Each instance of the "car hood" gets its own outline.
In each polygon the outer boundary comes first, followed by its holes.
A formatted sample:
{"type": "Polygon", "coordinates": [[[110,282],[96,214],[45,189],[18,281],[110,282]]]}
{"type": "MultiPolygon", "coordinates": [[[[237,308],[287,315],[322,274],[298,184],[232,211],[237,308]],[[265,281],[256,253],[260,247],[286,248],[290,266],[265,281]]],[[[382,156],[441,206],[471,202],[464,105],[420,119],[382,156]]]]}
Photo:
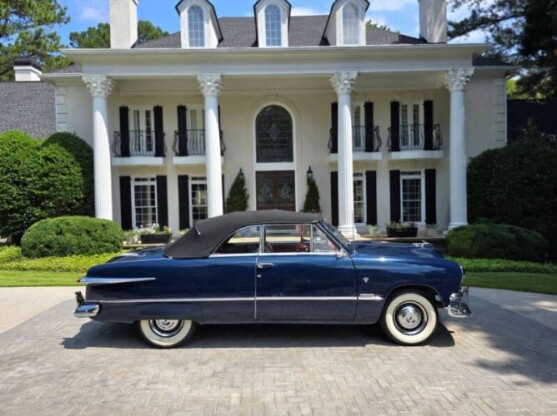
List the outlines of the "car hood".
{"type": "Polygon", "coordinates": [[[366,241],[356,241],[352,243],[355,255],[359,254],[379,256],[390,257],[396,256],[426,258],[443,258],[443,255],[436,249],[433,246],[426,243],[417,243],[413,244],[401,243],[374,242],[366,241]]]}

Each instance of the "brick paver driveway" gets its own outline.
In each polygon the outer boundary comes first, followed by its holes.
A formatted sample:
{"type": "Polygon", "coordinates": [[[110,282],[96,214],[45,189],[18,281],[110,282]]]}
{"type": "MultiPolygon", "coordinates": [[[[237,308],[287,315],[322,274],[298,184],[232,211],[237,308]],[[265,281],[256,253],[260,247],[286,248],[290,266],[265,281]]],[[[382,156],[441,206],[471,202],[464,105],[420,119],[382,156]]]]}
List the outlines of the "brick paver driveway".
{"type": "Polygon", "coordinates": [[[452,320],[443,314],[443,323],[430,345],[421,347],[398,347],[386,342],[377,328],[322,326],[220,326],[200,328],[190,345],[174,350],[157,350],[146,347],[129,326],[78,320],[71,316],[74,306],[72,301],[65,302],[0,335],[0,415],[151,415],[308,414],[323,415],[346,414],[421,414],[425,415],[512,414],[557,415],[557,330],[476,297],[472,299],[474,317],[465,321],[452,320]]]}

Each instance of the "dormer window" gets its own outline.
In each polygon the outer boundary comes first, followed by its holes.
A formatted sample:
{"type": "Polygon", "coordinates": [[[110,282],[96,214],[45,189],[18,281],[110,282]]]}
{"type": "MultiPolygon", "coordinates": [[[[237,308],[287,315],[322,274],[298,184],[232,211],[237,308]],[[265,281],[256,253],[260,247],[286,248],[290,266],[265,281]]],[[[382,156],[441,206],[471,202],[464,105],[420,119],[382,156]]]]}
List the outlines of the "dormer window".
{"type": "Polygon", "coordinates": [[[206,0],[181,0],[176,6],[176,10],[180,16],[181,36],[181,44],[182,48],[216,48],[223,39],[223,38],[216,12],[212,4],[206,0]]]}
{"type": "Polygon", "coordinates": [[[266,46],[270,47],[277,46],[282,46],[282,41],[281,12],[278,6],[273,4],[265,7],[265,15],[266,37],[266,46]]]}
{"type": "Polygon", "coordinates": [[[188,11],[188,28],[189,46],[193,48],[198,47],[205,47],[205,33],[204,14],[203,9],[199,6],[195,5],[190,7],[188,11]]]}
{"type": "Polygon", "coordinates": [[[366,45],[366,33],[365,16],[369,6],[369,0],[336,0],[333,4],[330,16],[324,32],[324,36],[332,46],[362,46],[366,45]]]}
{"type": "Polygon", "coordinates": [[[287,0],[258,0],[254,6],[255,12],[257,31],[257,39],[259,47],[287,47],[289,43],[288,40],[288,30],[291,7],[287,0]]]}
{"type": "Polygon", "coordinates": [[[343,45],[360,45],[360,34],[361,30],[360,26],[361,22],[360,13],[357,5],[350,3],[344,6],[342,14],[343,30],[343,45]]]}

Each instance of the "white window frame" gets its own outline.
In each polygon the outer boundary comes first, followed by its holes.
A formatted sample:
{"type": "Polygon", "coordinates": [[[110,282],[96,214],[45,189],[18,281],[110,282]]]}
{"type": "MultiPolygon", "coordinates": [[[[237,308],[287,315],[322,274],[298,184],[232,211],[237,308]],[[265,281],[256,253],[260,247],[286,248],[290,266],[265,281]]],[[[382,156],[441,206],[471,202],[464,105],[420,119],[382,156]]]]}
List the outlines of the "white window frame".
{"type": "MultiPolygon", "coordinates": [[[[201,177],[191,177],[189,181],[188,197],[189,199],[189,220],[190,226],[194,227],[193,210],[194,206],[193,201],[193,185],[205,185],[206,189],[206,191],[208,191],[207,186],[207,181],[206,177],[205,177],[199,176],[201,177]]],[[[208,207],[208,199],[207,201],[207,209],[208,207]]]]}
{"type": "Polygon", "coordinates": [[[158,194],[156,177],[148,176],[138,176],[131,178],[131,190],[132,212],[132,223],[133,229],[138,229],[137,220],[136,210],[135,195],[136,187],[143,186],[154,186],[155,196],[154,200],[155,216],[155,222],[153,222],[158,224],[159,212],[157,196],[158,194]],[[140,182],[136,183],[139,179],[140,182]]]}
{"type": "MultiPolygon", "coordinates": [[[[346,2],[343,6],[340,14],[341,28],[340,32],[343,46],[357,46],[362,45],[362,28],[361,30],[362,20],[361,16],[362,12],[360,6],[354,2],[346,2]],[[356,42],[347,42],[347,30],[345,16],[349,9],[352,9],[356,11],[356,17],[357,27],[355,28],[357,33],[357,38],[356,42]]],[[[355,30],[352,27],[351,30],[355,30]]]]}
{"type": "MultiPolygon", "coordinates": [[[[366,176],[365,172],[354,172],[353,177],[353,179],[354,185],[356,181],[360,181],[362,183],[363,211],[363,222],[357,224],[367,224],[367,207],[366,180],[366,176]]],[[[355,214],[355,203],[356,205],[355,192],[354,195],[354,205],[353,209],[355,214]]]]}
{"type": "Polygon", "coordinates": [[[194,3],[195,4],[190,5],[186,11],[187,15],[187,26],[188,46],[191,48],[205,48],[207,44],[207,40],[206,19],[206,12],[205,8],[198,4],[194,3]],[[190,19],[191,15],[190,14],[192,9],[197,8],[201,11],[201,22],[203,29],[203,34],[202,45],[192,45],[191,30],[190,25],[191,21],[190,19]]]}
{"type": "MultiPolygon", "coordinates": [[[[150,111],[151,123],[151,127],[150,131],[152,146],[152,150],[148,152],[147,149],[147,135],[140,137],[140,142],[139,144],[140,148],[139,152],[141,156],[155,156],[156,150],[155,128],[154,111],[153,107],[147,106],[129,106],[129,128],[130,132],[136,131],[134,116],[134,112],[139,111],[140,118],[139,121],[139,131],[148,132],[146,120],[146,111],[150,111]]],[[[130,153],[133,157],[136,149],[132,146],[137,144],[134,140],[133,133],[130,133],[130,153]]]]}
{"type": "MultiPolygon", "coordinates": [[[[265,23],[265,47],[281,47],[283,43],[283,37],[282,33],[283,29],[282,24],[282,10],[278,5],[271,3],[265,7],[264,11],[265,23]],[[268,36],[269,32],[269,26],[268,13],[271,9],[275,9],[278,13],[278,22],[271,22],[274,24],[278,23],[279,29],[279,35],[278,44],[269,44],[269,40],[268,36]]],[[[273,17],[277,17],[275,14],[273,17]]]]}
{"type": "Polygon", "coordinates": [[[426,211],[425,176],[425,170],[420,170],[400,171],[400,205],[401,221],[406,222],[413,222],[417,224],[425,224],[426,211]],[[404,217],[404,191],[403,193],[404,180],[411,180],[413,179],[420,179],[421,183],[421,199],[420,203],[421,207],[421,221],[407,221],[404,217]]]}
{"type": "Polygon", "coordinates": [[[289,45],[288,31],[289,27],[289,4],[283,0],[268,0],[264,1],[257,2],[256,14],[258,39],[259,47],[266,48],[273,48],[288,47],[289,45]],[[280,18],[281,36],[280,45],[268,45],[266,35],[267,31],[266,24],[266,12],[268,7],[275,6],[280,10],[280,18]]]}
{"type": "MultiPolygon", "coordinates": [[[[406,106],[408,110],[408,121],[411,121],[405,124],[409,126],[416,125],[420,126],[425,124],[423,102],[412,100],[400,102],[399,118],[401,127],[404,124],[402,120],[403,111],[403,107],[406,106]],[[419,116],[417,122],[414,118],[414,106],[418,106],[419,112],[419,116]]],[[[402,142],[404,132],[400,131],[400,150],[411,149],[416,149],[416,145],[410,142],[410,136],[408,139],[408,145],[403,145],[403,140],[402,142]]],[[[418,133],[420,133],[420,127],[418,127],[418,133]]]]}

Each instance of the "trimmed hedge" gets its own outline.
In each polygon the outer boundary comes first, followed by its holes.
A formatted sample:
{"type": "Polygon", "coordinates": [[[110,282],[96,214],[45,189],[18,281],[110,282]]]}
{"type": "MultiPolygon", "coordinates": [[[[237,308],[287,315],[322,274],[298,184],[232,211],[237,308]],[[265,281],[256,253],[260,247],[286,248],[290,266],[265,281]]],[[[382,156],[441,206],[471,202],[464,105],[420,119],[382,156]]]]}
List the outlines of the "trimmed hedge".
{"type": "Polygon", "coordinates": [[[93,266],[99,264],[104,263],[123,252],[117,253],[107,253],[88,256],[49,257],[33,259],[28,259],[22,258],[16,259],[6,262],[0,262],[0,270],[7,271],[25,271],[48,272],[57,272],[84,273],[93,266]]]}
{"type": "Polygon", "coordinates": [[[89,145],[75,134],[64,132],[60,132],[52,135],[42,143],[42,148],[57,148],[63,151],[73,160],[75,166],[79,167],[81,178],[79,182],[82,187],[83,199],[80,205],[80,214],[94,216],[94,158],[93,151],[89,145]]]}
{"type": "Polygon", "coordinates": [[[124,234],[121,228],[112,221],[87,217],[75,216],[77,217],[62,217],[43,220],[30,227],[23,237],[21,246],[23,256],[30,258],[38,258],[55,256],[60,257],[75,255],[88,255],[122,251],[124,234]]]}
{"type": "Polygon", "coordinates": [[[499,259],[473,259],[448,257],[448,259],[453,260],[463,266],[466,272],[479,273],[501,272],[502,273],[525,273],[548,274],[553,274],[557,275],[557,264],[547,263],[548,264],[522,261],[518,261],[499,259]]]}
{"type": "Polygon", "coordinates": [[[3,247],[0,247],[0,264],[1,264],[22,259],[23,257],[21,253],[21,249],[19,247],[13,246],[7,246],[3,247]]]}
{"type": "Polygon", "coordinates": [[[518,227],[509,225],[486,223],[482,223],[455,228],[447,235],[448,252],[450,256],[469,258],[486,258],[531,261],[545,261],[548,251],[548,244],[546,239],[538,233],[518,227]]]}

